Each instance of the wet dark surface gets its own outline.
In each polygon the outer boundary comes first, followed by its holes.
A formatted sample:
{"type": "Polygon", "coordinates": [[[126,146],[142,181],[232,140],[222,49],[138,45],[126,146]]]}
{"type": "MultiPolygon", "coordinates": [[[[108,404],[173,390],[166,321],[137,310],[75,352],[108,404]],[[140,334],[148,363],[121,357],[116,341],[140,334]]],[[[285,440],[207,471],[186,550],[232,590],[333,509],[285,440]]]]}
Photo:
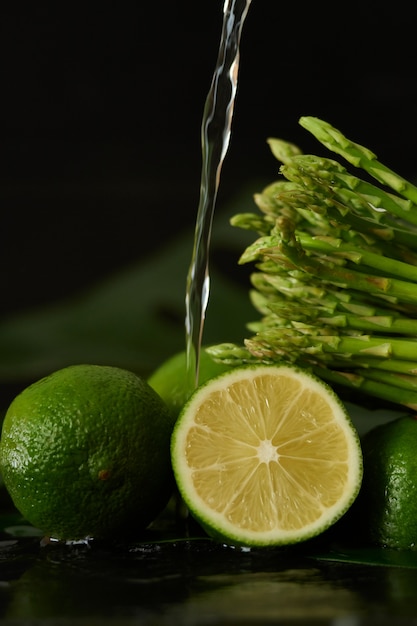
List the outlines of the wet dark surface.
{"type": "Polygon", "coordinates": [[[283,549],[245,550],[216,543],[204,537],[172,539],[149,533],[139,541],[118,545],[65,545],[51,544],[41,547],[39,537],[8,538],[0,541],[0,618],[3,624],[37,623],[44,624],[173,624],[196,625],[223,624],[327,624],[342,625],[399,623],[412,624],[417,620],[417,558],[414,553],[395,553],[378,550],[330,550],[320,542],[283,549]]]}

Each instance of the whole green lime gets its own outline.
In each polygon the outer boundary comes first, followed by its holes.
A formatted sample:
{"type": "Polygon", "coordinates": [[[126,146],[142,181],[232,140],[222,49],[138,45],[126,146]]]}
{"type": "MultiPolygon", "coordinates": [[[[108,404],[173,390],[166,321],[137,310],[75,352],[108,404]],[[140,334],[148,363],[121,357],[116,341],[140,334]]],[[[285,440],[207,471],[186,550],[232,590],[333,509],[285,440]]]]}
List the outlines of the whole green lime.
{"type": "Polygon", "coordinates": [[[417,549],[417,418],[411,415],[398,418],[372,429],[362,439],[364,470],[363,484],[358,502],[360,510],[357,514],[364,531],[370,541],[379,546],[401,549],[417,549]]]}
{"type": "MultiPolygon", "coordinates": [[[[177,418],[189,395],[189,390],[187,384],[187,361],[186,352],[185,350],[175,354],[162,363],[153,373],[147,381],[150,385],[166,403],[172,415],[177,418]]],[[[232,366],[221,363],[215,361],[207,351],[204,346],[200,352],[199,363],[199,385],[200,385],[226,371],[230,370],[232,366]]]]}
{"type": "Polygon", "coordinates": [[[164,402],[148,384],[134,373],[115,367],[95,365],[74,365],[57,371],[27,387],[12,402],[5,415],[0,445],[0,471],[15,506],[26,519],[49,537],[61,540],[79,540],[88,537],[103,538],[130,533],[146,528],[166,505],[172,493],[173,483],[169,447],[174,422],[164,402]]]}

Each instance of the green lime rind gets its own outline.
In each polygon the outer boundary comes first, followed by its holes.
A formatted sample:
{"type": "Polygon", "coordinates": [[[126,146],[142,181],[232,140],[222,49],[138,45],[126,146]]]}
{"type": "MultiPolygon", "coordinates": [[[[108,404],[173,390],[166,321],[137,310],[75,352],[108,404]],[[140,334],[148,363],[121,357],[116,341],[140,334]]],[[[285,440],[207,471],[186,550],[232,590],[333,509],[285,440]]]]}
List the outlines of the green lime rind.
{"type": "Polygon", "coordinates": [[[398,418],[376,427],[363,436],[362,443],[364,466],[364,474],[361,492],[354,509],[355,522],[365,538],[375,545],[402,550],[417,550],[417,457],[416,453],[417,443],[417,418],[410,414],[398,418]]]}
{"type": "Polygon", "coordinates": [[[342,517],[351,507],[359,494],[363,473],[363,464],[359,436],[345,407],[332,388],[317,377],[295,366],[281,365],[248,365],[234,368],[233,371],[225,372],[201,385],[188,400],[180,413],[171,437],[171,457],[174,474],[179,492],[190,512],[209,536],[218,541],[239,546],[260,547],[284,546],[299,543],[320,535],[342,517]],[[349,493],[333,512],[320,522],[294,532],[271,531],[258,534],[239,529],[235,526],[224,523],[195,493],[190,482],[186,480],[187,469],[183,456],[183,438],[201,400],[216,387],[223,386],[251,373],[258,373],[264,369],[284,369],[290,370],[293,374],[308,378],[310,383],[321,390],[333,407],[338,419],[342,421],[350,438],[351,449],[353,453],[352,465],[354,469],[349,493]]]}
{"type": "Polygon", "coordinates": [[[166,505],[173,491],[174,484],[170,460],[169,445],[174,421],[163,401],[147,383],[132,372],[108,366],[76,365],[59,370],[29,386],[13,400],[5,416],[0,445],[0,469],[7,489],[16,508],[28,522],[49,537],[69,541],[86,538],[103,538],[126,535],[147,527],[166,505]]]}

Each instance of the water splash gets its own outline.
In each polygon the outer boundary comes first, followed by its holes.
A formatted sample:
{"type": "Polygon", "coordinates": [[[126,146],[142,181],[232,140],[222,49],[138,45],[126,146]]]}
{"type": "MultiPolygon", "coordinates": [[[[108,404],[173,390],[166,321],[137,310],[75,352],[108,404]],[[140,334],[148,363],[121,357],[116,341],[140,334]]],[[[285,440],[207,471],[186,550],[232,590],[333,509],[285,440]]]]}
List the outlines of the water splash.
{"type": "Polygon", "coordinates": [[[237,88],[240,50],[240,41],[243,24],[252,0],[226,0],[224,4],[222,31],[217,62],[210,89],[207,96],[204,109],[201,130],[202,152],[202,168],[200,188],[200,196],[195,229],[193,253],[187,277],[186,296],[186,317],[185,321],[186,333],[187,374],[188,389],[190,394],[198,384],[200,354],[206,310],[208,303],[210,287],[209,262],[209,251],[213,218],[216,203],[222,165],[229,146],[234,106],[237,88]]]}

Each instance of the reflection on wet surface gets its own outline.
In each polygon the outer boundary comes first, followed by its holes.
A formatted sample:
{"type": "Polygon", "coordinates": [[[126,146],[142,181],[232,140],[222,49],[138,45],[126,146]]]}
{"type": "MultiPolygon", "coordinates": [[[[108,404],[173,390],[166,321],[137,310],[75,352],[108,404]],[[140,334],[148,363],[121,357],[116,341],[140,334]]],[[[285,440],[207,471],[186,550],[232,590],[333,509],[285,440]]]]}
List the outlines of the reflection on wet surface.
{"type": "Polygon", "coordinates": [[[33,619],[46,624],[59,619],[59,623],[85,624],[177,624],[194,625],[227,624],[333,624],[337,626],[354,626],[358,624],[385,624],[394,618],[410,619],[417,615],[417,569],[410,567],[383,566],[333,562],[310,556],[301,556],[298,550],[276,550],[240,551],[203,539],[177,542],[145,543],[127,546],[66,546],[54,545],[40,549],[38,537],[0,542],[0,617],[5,624],[33,619]]]}

